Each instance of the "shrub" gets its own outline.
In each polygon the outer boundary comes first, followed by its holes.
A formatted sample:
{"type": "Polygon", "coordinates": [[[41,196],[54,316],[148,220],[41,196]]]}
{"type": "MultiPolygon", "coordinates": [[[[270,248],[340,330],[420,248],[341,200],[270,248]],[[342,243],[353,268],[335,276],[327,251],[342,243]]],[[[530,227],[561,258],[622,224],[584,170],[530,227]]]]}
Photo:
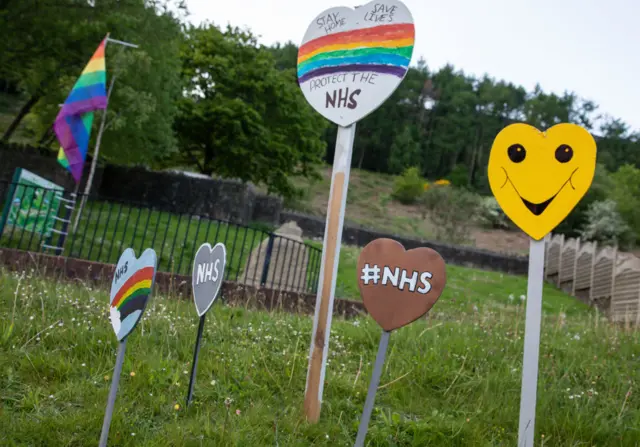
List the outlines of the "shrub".
{"type": "Polygon", "coordinates": [[[424,191],[425,180],[421,177],[417,167],[410,167],[405,170],[402,175],[396,177],[393,190],[392,197],[401,203],[406,204],[415,204],[422,195],[424,191]]]}
{"type": "Polygon", "coordinates": [[[628,246],[632,243],[635,236],[633,232],[621,216],[617,209],[617,203],[609,198],[605,200],[593,202],[588,208],[586,213],[587,221],[580,233],[583,238],[588,240],[595,241],[608,245],[618,245],[622,247],[628,246]]]}
{"type": "Polygon", "coordinates": [[[458,244],[469,242],[472,228],[476,222],[481,202],[480,196],[463,188],[449,187],[431,187],[424,193],[422,203],[424,217],[428,215],[435,228],[435,236],[438,240],[458,244]]]}
{"type": "Polygon", "coordinates": [[[469,185],[469,175],[468,168],[464,165],[460,164],[456,164],[449,175],[450,181],[453,186],[459,187],[463,187],[467,188],[469,185]]]}
{"type": "Polygon", "coordinates": [[[485,227],[491,228],[508,229],[510,226],[510,220],[506,215],[498,203],[494,196],[488,196],[482,198],[479,205],[478,215],[480,224],[485,227]]]}
{"type": "Polygon", "coordinates": [[[636,236],[640,235],[640,170],[632,165],[623,165],[611,176],[613,181],[614,186],[609,197],[617,203],[617,209],[620,215],[631,228],[634,232],[636,236]]]}

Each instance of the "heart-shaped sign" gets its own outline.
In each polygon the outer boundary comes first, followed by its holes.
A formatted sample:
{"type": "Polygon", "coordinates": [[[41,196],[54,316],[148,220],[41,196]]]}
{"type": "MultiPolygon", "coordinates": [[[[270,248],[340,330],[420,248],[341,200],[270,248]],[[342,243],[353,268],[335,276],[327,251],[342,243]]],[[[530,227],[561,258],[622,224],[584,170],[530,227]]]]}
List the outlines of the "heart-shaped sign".
{"type": "Polygon", "coordinates": [[[516,123],[506,127],[496,136],[491,149],[488,164],[488,178],[492,192],[504,212],[518,227],[535,240],[540,240],[564,220],[589,189],[595,173],[597,147],[593,136],[585,129],[575,124],[565,123],[554,125],[544,133],[532,126],[522,123],[516,123]]]}
{"type": "Polygon", "coordinates": [[[340,7],[325,10],[313,19],[306,32],[298,53],[298,76],[299,84],[307,101],[324,117],[341,126],[347,126],[361,119],[376,109],[393,93],[405,76],[412,56],[415,37],[415,30],[411,13],[402,2],[395,0],[373,1],[355,9],[340,7]]]}
{"type": "Polygon", "coordinates": [[[226,263],[226,251],[225,247],[222,243],[218,243],[212,248],[209,243],[204,243],[198,250],[195,256],[194,260],[192,276],[192,289],[197,313],[201,317],[207,312],[216,299],[224,279],[224,274],[226,263]]]}
{"type": "Polygon", "coordinates": [[[121,341],[131,333],[142,316],[144,312],[154,284],[157,261],[157,256],[153,249],[146,249],[137,260],[133,249],[127,248],[122,254],[117,264],[111,288],[110,303],[110,320],[118,340],[121,341]]]}
{"type": "Polygon", "coordinates": [[[427,313],[439,298],[446,284],[446,267],[443,258],[433,249],[423,247],[406,251],[400,243],[391,239],[381,238],[373,241],[363,248],[357,262],[358,282],[364,306],[375,321],[387,332],[409,324],[427,313]]]}

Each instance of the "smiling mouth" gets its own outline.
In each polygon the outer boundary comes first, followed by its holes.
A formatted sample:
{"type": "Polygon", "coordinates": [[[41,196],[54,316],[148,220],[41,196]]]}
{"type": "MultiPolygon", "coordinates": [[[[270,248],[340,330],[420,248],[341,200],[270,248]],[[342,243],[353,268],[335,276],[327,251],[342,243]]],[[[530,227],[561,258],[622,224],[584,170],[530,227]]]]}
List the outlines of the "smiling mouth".
{"type": "Polygon", "coordinates": [[[505,182],[502,187],[504,187],[507,182],[511,184],[514,190],[529,211],[536,216],[540,216],[568,183],[575,191],[575,188],[571,181],[573,176],[578,169],[577,167],[571,174],[567,180],[562,185],[556,193],[552,197],[545,201],[540,203],[534,203],[527,200],[522,197],[508,175],[507,171],[503,167],[506,177],[505,182]]]}
{"type": "Polygon", "coordinates": [[[520,197],[525,206],[535,215],[537,216],[541,215],[548,206],[557,195],[557,194],[549,199],[541,203],[536,204],[528,201],[524,198],[520,197]]]}

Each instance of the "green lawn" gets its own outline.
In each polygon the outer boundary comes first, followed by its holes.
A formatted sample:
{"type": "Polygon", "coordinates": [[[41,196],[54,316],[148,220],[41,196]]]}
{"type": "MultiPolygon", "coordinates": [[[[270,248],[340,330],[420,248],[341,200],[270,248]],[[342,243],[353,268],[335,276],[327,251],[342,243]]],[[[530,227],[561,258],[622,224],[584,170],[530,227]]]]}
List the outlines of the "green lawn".
{"type": "MultiPolygon", "coordinates": [[[[186,411],[183,407],[198,318],[190,300],[181,302],[154,295],[144,320],[130,337],[108,445],[131,446],[310,446],[353,446],[381,330],[368,317],[349,321],[334,319],[321,422],[315,425],[305,423],[302,408],[312,318],[305,316],[258,312],[216,304],[208,315],[201,351],[193,406],[186,411]]],[[[517,437],[524,317],[518,296],[523,280],[460,268],[451,270],[449,289],[437,303],[430,321],[422,320],[393,333],[367,440],[370,446],[492,446],[515,445],[517,437]]],[[[108,318],[108,293],[83,284],[54,283],[28,271],[25,276],[0,270],[0,445],[87,445],[98,443],[117,345],[108,318]]],[[[640,380],[640,335],[616,329],[581,306],[569,306],[557,291],[552,296],[547,288],[541,341],[536,445],[561,446],[596,445],[635,446],[640,442],[640,400],[637,391],[640,380]],[[566,322],[556,311],[565,308],[566,322]]]]}
{"type": "MultiPolygon", "coordinates": [[[[525,276],[520,276],[455,266],[447,264],[447,284],[438,306],[438,310],[448,312],[473,312],[473,306],[487,305],[497,311],[506,307],[512,307],[520,303],[524,304],[521,298],[526,296],[527,286],[527,280],[525,276]]],[[[357,282],[357,273],[356,269],[357,261],[361,249],[353,246],[342,246],[336,287],[336,297],[360,300],[357,282]]],[[[575,315],[584,313],[589,307],[550,284],[546,283],[544,287],[544,295],[543,308],[546,312],[553,313],[563,312],[568,315],[575,315]]],[[[321,249],[322,242],[307,242],[321,249]]]]}

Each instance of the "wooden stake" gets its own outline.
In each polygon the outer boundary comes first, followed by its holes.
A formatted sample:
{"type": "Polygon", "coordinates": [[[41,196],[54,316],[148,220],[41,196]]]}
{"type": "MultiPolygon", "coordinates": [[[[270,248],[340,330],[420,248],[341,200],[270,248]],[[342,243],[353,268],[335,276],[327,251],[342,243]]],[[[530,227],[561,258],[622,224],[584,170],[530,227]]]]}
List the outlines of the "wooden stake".
{"type": "Polygon", "coordinates": [[[612,264],[611,282],[610,301],[609,300],[610,304],[613,300],[614,293],[615,289],[615,281],[617,268],[618,248],[617,243],[614,247],[613,251],[612,264]]]}
{"type": "Polygon", "coordinates": [[[185,408],[189,406],[191,402],[193,394],[193,389],[195,381],[197,366],[198,358],[205,320],[206,314],[203,314],[200,318],[194,352],[189,385],[185,408]]]}
{"type": "Polygon", "coordinates": [[[100,439],[99,443],[99,447],[106,447],[108,438],[110,425],[112,418],[122,368],[124,360],[127,338],[125,338],[119,343],[116,361],[113,373],[112,382],[108,398],[107,406],[100,439]]]}
{"type": "Polygon", "coordinates": [[[353,145],[356,127],[355,123],[347,127],[339,126],[338,130],[333,167],[331,187],[327,215],[318,288],[315,309],[304,403],[306,417],[309,422],[315,423],[319,420],[324,382],[334,298],[336,280],[340,251],[353,145]]]}
{"type": "Polygon", "coordinates": [[[593,252],[590,273],[589,298],[589,304],[593,304],[593,294],[594,280],[595,268],[597,252],[597,242],[593,241],[593,252]]]}
{"type": "Polygon", "coordinates": [[[534,434],[536,403],[540,336],[544,259],[544,240],[537,241],[532,239],[530,245],[526,307],[526,315],[524,345],[524,352],[522,376],[518,447],[529,447],[534,445],[534,434]]]}
{"type": "Polygon", "coordinates": [[[77,212],[72,231],[75,233],[84,207],[91,188],[94,175],[98,159],[100,145],[105,126],[107,113],[108,103],[116,78],[115,74],[111,81],[107,94],[107,108],[104,109],[101,119],[101,123],[97,137],[96,144],[94,152],[90,171],[85,188],[84,194],[81,200],[80,207],[77,212]]]}
{"type": "Polygon", "coordinates": [[[380,340],[377,354],[371,378],[359,427],[356,440],[354,447],[363,447],[367,432],[370,419],[372,412],[376,394],[379,384],[383,366],[389,341],[390,333],[391,332],[383,330],[380,340]]]}
{"type": "Polygon", "coordinates": [[[559,288],[560,286],[562,267],[563,253],[565,242],[565,238],[564,234],[561,234],[560,237],[559,253],[558,266],[558,274],[556,284],[559,288]]]}
{"type": "Polygon", "coordinates": [[[578,262],[578,256],[580,248],[580,239],[579,236],[576,240],[575,254],[574,259],[574,263],[572,277],[572,286],[571,295],[575,297],[576,287],[577,268],[578,262]]]}

